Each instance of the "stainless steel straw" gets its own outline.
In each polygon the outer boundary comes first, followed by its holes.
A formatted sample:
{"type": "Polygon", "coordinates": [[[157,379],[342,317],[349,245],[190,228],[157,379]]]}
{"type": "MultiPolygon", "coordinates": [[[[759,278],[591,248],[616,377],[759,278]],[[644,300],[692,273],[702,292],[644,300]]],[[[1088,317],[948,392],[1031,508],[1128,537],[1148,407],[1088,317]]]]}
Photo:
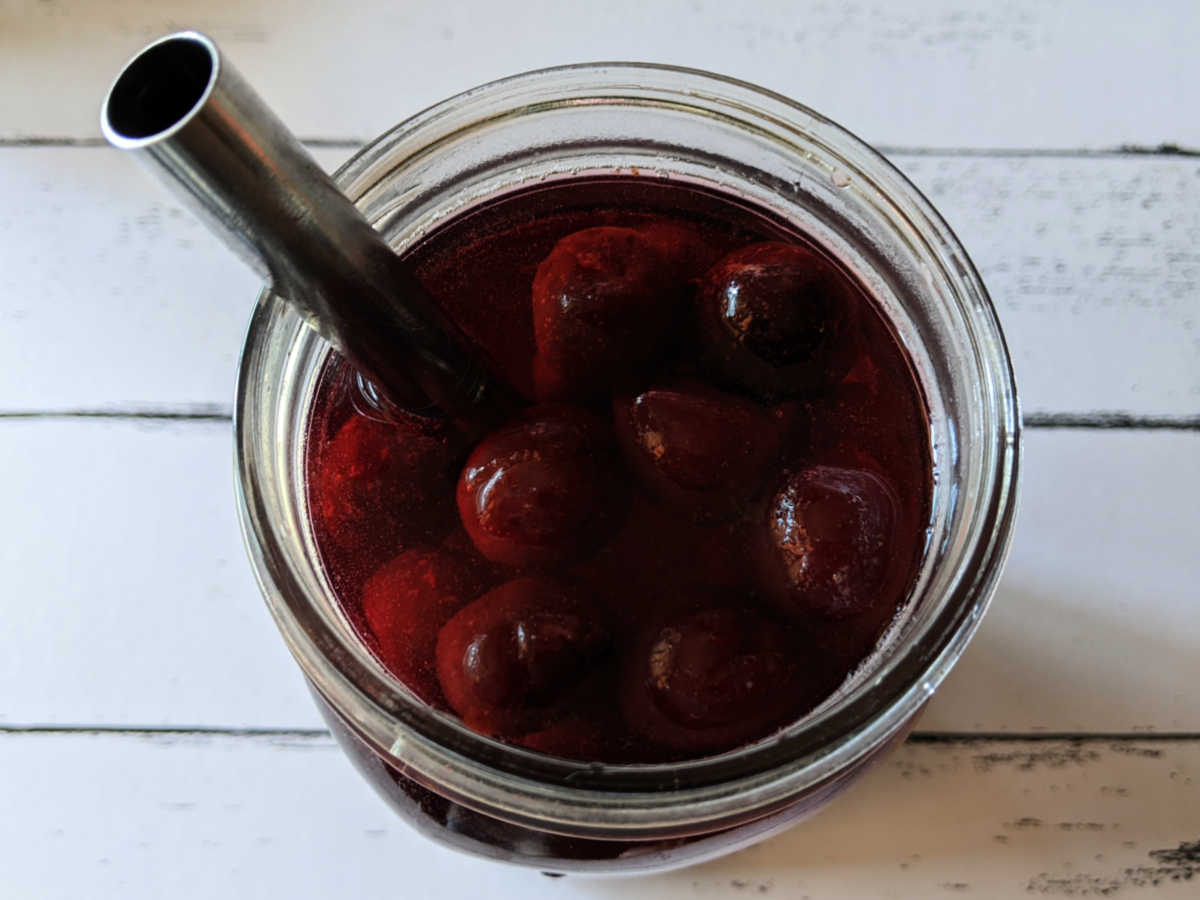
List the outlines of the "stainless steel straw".
{"type": "Polygon", "coordinates": [[[103,103],[101,121],[104,136],[112,145],[134,153],[156,172],[282,296],[297,306],[309,323],[400,406],[413,410],[435,405],[452,416],[471,417],[473,409],[493,402],[505,389],[493,382],[481,360],[379,235],[230,64],[211,39],[191,30],[162,37],[138,53],[118,75],[103,103]]]}

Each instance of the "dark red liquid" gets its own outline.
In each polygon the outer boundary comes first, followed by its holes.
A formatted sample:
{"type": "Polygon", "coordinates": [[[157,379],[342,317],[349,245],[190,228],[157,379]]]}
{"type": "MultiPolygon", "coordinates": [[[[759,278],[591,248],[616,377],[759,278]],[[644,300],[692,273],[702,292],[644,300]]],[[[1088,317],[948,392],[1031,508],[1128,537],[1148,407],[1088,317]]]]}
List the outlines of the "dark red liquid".
{"type": "Polygon", "coordinates": [[[932,479],[927,414],[911,367],[884,319],[860,287],[805,238],[722,196],[643,178],[564,182],[513,195],[447,223],[406,254],[428,291],[531,405],[478,443],[429,420],[386,422],[366,414],[345,364],[334,356],[321,377],[308,428],[307,476],[314,533],[328,574],[346,612],[380,660],[427,703],[456,712],[474,729],[547,753],[605,762],[654,762],[709,755],[762,738],[818,705],[869,653],[905,598],[924,550],[932,479]]]}

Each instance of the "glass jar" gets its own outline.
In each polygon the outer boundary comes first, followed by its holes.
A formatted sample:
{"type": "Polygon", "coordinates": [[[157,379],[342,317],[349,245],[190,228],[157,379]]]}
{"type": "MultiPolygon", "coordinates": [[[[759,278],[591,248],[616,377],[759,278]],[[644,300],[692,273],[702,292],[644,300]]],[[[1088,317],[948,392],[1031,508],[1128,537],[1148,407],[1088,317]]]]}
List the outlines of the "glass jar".
{"type": "Polygon", "coordinates": [[[629,174],[705,187],[764,210],[814,238],[870,291],[909,355],[927,400],[935,477],[925,556],[903,611],[869,658],[834,695],[799,721],[766,739],[717,756],[667,765],[599,765],[548,757],[478,735],[449,715],[425,706],[385,669],[358,639],[323,573],[306,508],[304,448],[308,411],[328,347],[279,297],[263,292],[250,326],[239,373],[235,427],[239,511],[251,562],[268,605],[334,733],[358,767],[395,809],[426,835],[469,852],[554,872],[645,872],[689,864],[760,841],[825,804],[910,729],[922,706],[962,653],[990,600],[1009,544],[1016,505],[1020,419],[1010,359],[988,295],[961,245],[926,199],[884,158],[838,125],[781,96],[701,71],[633,64],[594,64],[532,72],[476,88],[418,114],[362,149],[336,174],[337,183],[399,252],[452,216],[529,185],[598,174],[629,174]]]}

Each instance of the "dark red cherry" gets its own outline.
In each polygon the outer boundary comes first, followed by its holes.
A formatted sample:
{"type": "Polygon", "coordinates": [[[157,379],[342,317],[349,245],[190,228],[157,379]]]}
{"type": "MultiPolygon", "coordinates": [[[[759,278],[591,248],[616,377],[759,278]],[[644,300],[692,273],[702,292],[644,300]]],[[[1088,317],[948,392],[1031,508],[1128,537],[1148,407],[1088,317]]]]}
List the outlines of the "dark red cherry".
{"type": "Polygon", "coordinates": [[[767,397],[789,396],[835,383],[844,375],[853,360],[857,297],[847,280],[828,261],[803,246],[773,242],[751,245],[723,257],[704,277],[698,301],[698,334],[706,357],[722,375],[738,385],[767,397]]]}
{"type": "Polygon", "coordinates": [[[819,465],[785,475],[768,503],[763,529],[760,568],[761,586],[782,611],[793,617],[815,616],[838,620],[871,611],[890,599],[880,595],[894,550],[897,497],[883,477],[868,470],[819,465]]]}
{"type": "Polygon", "coordinates": [[[482,593],[486,586],[486,573],[478,562],[446,550],[414,549],[405,551],[378,570],[365,584],[362,594],[363,615],[376,639],[378,655],[384,664],[426,702],[437,703],[441,697],[434,662],[438,632],[455,613],[482,593]]]}
{"type": "Polygon", "coordinates": [[[405,422],[388,424],[353,414],[322,450],[311,491],[313,519],[342,551],[352,552],[362,559],[388,559],[408,544],[436,542],[454,523],[454,505],[448,501],[454,475],[450,462],[451,454],[440,438],[427,432],[422,426],[405,422]]]}
{"type": "Polygon", "coordinates": [[[756,490],[766,468],[778,454],[783,418],[751,401],[692,382],[683,382],[673,385],[661,386],[632,397],[617,397],[613,403],[616,437],[628,464],[648,491],[664,500],[688,510],[702,519],[724,518],[736,513],[745,499],[756,490]]]}
{"type": "Polygon", "coordinates": [[[437,642],[436,657],[439,682],[448,703],[471,727],[497,734],[520,734],[538,727],[541,713],[562,698],[607,648],[611,634],[592,605],[583,601],[572,588],[554,580],[528,577],[514,580],[491,591],[458,612],[441,630],[437,642]]]}
{"type": "Polygon", "coordinates": [[[533,318],[537,352],[534,361],[535,388],[539,397],[554,399],[593,394],[629,380],[655,357],[682,297],[683,283],[670,255],[671,242],[632,228],[604,226],[581,230],[562,239],[539,266],[533,284],[533,318]]]}
{"type": "Polygon", "coordinates": [[[601,542],[614,526],[620,488],[612,469],[612,449],[600,421],[578,408],[555,404],[532,408],[486,437],[470,455],[458,481],[457,504],[463,525],[480,552],[492,561],[518,567],[555,564],[574,559],[601,542]]]}
{"type": "Polygon", "coordinates": [[[811,704],[798,677],[800,665],[782,627],[751,610],[738,606],[718,606],[677,613],[647,628],[627,660],[622,703],[628,725],[635,732],[654,743],[680,751],[716,752],[758,737],[790,715],[797,715],[811,704]]]}

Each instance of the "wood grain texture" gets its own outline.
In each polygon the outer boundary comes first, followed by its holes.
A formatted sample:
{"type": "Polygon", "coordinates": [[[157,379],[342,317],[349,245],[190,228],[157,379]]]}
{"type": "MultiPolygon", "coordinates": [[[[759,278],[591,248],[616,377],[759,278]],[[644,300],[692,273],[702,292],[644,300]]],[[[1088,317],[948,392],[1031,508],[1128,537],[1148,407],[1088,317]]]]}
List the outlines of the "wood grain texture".
{"type": "Polygon", "coordinates": [[[1109,410],[1148,415],[1189,416],[1200,413],[1200,160],[1161,158],[1058,158],[900,157],[894,161],[925,192],[958,234],[982,274],[1006,331],[1026,414],[1109,410]]]}
{"type": "Polygon", "coordinates": [[[184,26],[208,31],[297,133],[308,136],[367,138],[416,110],[481,82],[537,67],[599,59],[635,59],[703,68],[742,78],[795,97],[875,142],[924,147],[1107,147],[1131,143],[1200,145],[1200,122],[1194,114],[1193,87],[1200,82],[1200,60],[1194,52],[1200,8],[1188,0],[1136,5],[1069,0],[1049,4],[1026,0],[984,4],[952,0],[917,0],[899,4],[772,0],[739,6],[707,0],[618,0],[582,6],[535,0],[519,3],[370,3],[336,6],[314,0],[252,2],[169,0],[151,4],[124,0],[8,0],[0,6],[0,83],[39,86],[4,94],[0,136],[96,136],[98,103],[124,61],[150,39],[184,26]]]}
{"type": "MultiPolygon", "coordinates": [[[[1188,417],[1200,413],[1200,159],[1157,157],[1041,158],[899,155],[894,159],[931,198],[962,238],[989,286],[1010,342],[1026,412],[1036,414],[1115,412],[1139,416],[1188,417]]],[[[258,284],[255,277],[133,161],[107,148],[0,148],[0,411],[128,408],[229,409],[238,354],[258,284]]],[[[331,169],[349,154],[346,149],[321,149],[316,156],[331,169]]]]}
{"type": "MultiPolygon", "coordinates": [[[[0,638],[0,723],[265,727],[321,727],[251,577],[234,520],[228,427],[217,424],[163,424],[94,420],[0,420],[0,507],[20,512],[0,524],[0,571],[7,572],[0,638]]],[[[1199,731],[1200,725],[1193,687],[1200,679],[1200,617],[1196,615],[1200,560],[1193,551],[1200,515],[1191,486],[1200,484],[1200,432],[1046,431],[1027,434],[1023,506],[1010,562],[991,610],[968,652],[929,706],[921,728],[936,731],[1199,731]]]]}
{"type": "Polygon", "coordinates": [[[0,735],[0,770],[21,775],[0,780],[0,804],[21,814],[0,817],[0,853],[6,893],[19,898],[239,896],[448,898],[486,896],[661,900],[689,897],[827,898],[1048,897],[1194,898],[1200,876],[1200,744],[1193,742],[908,744],[889,757],[826,811],[755,848],[684,871],[630,880],[548,879],[535,872],[491,864],[444,850],[411,831],[368,791],[329,739],[256,739],[58,735],[0,735]]]}

